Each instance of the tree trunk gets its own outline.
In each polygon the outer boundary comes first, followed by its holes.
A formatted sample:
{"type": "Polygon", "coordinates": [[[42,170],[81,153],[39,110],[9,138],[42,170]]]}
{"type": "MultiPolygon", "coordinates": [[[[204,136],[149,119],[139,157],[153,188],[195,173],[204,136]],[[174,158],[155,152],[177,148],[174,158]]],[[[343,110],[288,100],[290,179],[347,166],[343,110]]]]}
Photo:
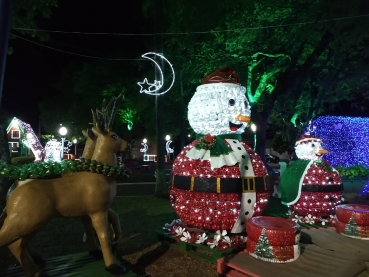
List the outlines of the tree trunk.
{"type": "Polygon", "coordinates": [[[264,163],[266,167],[268,172],[272,171],[272,168],[267,164],[265,159],[266,141],[266,134],[268,123],[269,116],[271,112],[272,108],[272,107],[268,105],[268,108],[261,111],[259,110],[257,105],[253,105],[251,110],[252,110],[251,114],[253,123],[257,126],[256,133],[256,142],[255,151],[260,157],[264,163]]]}
{"type": "MultiPolygon", "coordinates": [[[[156,128],[157,133],[156,137],[157,145],[157,162],[156,183],[155,196],[162,197],[168,195],[168,187],[166,181],[165,162],[164,157],[165,153],[164,144],[165,146],[164,131],[164,98],[165,94],[161,95],[156,95],[156,128]]],[[[155,38],[155,49],[157,53],[162,53],[163,45],[162,35],[159,34],[162,33],[163,4],[162,0],[155,0],[155,30],[158,35],[155,38]]],[[[160,80],[160,76],[157,67],[155,67],[155,76],[156,80],[160,80]]],[[[161,59],[156,61],[160,66],[163,70],[163,60],[161,59]]]]}

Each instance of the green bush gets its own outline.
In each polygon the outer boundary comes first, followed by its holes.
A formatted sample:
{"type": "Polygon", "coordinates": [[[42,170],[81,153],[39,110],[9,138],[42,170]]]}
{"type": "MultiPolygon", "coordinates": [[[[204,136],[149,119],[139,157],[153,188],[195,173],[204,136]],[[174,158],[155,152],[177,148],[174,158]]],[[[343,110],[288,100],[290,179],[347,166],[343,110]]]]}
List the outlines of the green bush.
{"type": "Polygon", "coordinates": [[[17,165],[21,165],[26,164],[33,163],[35,159],[35,157],[29,156],[23,156],[19,157],[13,157],[11,160],[11,164],[17,166],[17,165]]]}
{"type": "Polygon", "coordinates": [[[336,166],[335,169],[339,172],[340,176],[340,177],[344,177],[352,179],[352,178],[359,177],[368,177],[369,172],[369,168],[361,165],[352,165],[354,166],[346,167],[340,166],[336,166]]]}

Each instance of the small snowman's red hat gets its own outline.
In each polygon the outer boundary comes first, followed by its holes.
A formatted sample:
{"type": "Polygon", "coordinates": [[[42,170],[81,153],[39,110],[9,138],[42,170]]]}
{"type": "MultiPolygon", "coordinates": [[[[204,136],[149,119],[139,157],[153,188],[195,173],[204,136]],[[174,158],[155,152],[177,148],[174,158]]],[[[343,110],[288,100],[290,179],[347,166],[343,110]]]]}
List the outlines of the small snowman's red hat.
{"type": "Polygon", "coordinates": [[[295,147],[299,145],[304,144],[310,142],[321,142],[321,139],[320,138],[309,135],[305,135],[301,137],[295,142],[295,147]]]}
{"type": "Polygon", "coordinates": [[[207,75],[202,79],[202,84],[225,83],[231,83],[240,85],[240,81],[234,69],[228,66],[224,66],[213,71],[207,75]]]}

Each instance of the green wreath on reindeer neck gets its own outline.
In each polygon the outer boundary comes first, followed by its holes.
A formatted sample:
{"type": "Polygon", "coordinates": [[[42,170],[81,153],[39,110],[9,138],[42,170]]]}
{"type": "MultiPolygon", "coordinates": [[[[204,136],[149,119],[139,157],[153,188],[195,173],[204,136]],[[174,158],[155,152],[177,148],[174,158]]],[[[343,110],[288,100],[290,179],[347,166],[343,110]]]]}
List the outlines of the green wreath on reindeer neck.
{"type": "Polygon", "coordinates": [[[102,163],[95,160],[82,158],[78,161],[72,160],[68,160],[60,162],[46,162],[34,163],[17,166],[7,164],[3,161],[0,161],[0,177],[5,178],[12,180],[39,179],[47,179],[56,178],[60,177],[62,173],[83,172],[89,172],[101,174],[111,177],[120,179],[121,178],[128,177],[127,172],[122,168],[118,166],[114,166],[102,163]]]}

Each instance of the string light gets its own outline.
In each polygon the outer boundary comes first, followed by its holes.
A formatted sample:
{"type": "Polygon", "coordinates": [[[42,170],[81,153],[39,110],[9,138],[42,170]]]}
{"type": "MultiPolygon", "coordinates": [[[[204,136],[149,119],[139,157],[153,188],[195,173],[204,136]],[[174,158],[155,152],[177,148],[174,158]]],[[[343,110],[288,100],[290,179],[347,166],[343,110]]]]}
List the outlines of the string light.
{"type": "Polygon", "coordinates": [[[28,124],[14,117],[9,125],[8,129],[7,127],[7,132],[9,131],[11,127],[15,126],[19,128],[22,133],[25,134],[25,138],[21,139],[22,143],[27,147],[30,148],[35,157],[35,162],[37,162],[42,161],[44,154],[45,156],[45,151],[40,142],[37,136],[34,132],[30,124],[28,124]]]}
{"type": "Polygon", "coordinates": [[[140,92],[140,93],[144,93],[152,95],[162,95],[169,91],[172,87],[174,83],[175,79],[175,75],[174,70],[172,64],[162,55],[157,53],[151,52],[150,52],[143,54],[142,57],[151,60],[156,66],[159,71],[160,79],[161,80],[154,80],[154,83],[149,83],[146,77],[143,82],[138,82],[137,84],[141,87],[140,92]],[[154,58],[155,56],[160,58],[165,61],[170,67],[172,79],[172,81],[168,88],[166,90],[159,93],[158,91],[163,87],[164,83],[164,76],[161,68],[154,58]]]}
{"type": "Polygon", "coordinates": [[[360,165],[369,166],[369,157],[368,153],[369,145],[369,118],[334,116],[322,116],[313,120],[313,125],[316,126],[315,132],[316,136],[320,137],[324,142],[324,148],[328,151],[328,155],[323,156],[323,159],[328,161],[333,166],[339,166],[349,167],[355,165],[360,165]]]}

